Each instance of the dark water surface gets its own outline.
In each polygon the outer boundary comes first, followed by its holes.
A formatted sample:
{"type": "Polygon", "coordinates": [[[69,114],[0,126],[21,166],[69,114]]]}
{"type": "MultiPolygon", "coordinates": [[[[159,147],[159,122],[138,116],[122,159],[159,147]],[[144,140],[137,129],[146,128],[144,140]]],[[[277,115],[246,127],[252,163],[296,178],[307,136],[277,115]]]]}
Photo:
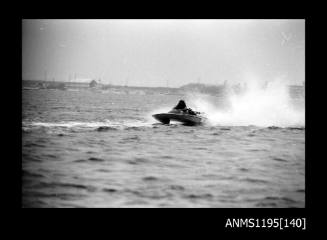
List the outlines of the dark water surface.
{"type": "Polygon", "coordinates": [[[23,90],[23,137],[22,141],[23,183],[23,207],[250,207],[304,207],[305,189],[305,127],[290,127],[218,126],[205,125],[193,127],[176,124],[164,125],[156,123],[151,117],[157,106],[174,106],[182,96],[166,95],[116,94],[89,90],[71,91],[49,90],[23,90]]]}

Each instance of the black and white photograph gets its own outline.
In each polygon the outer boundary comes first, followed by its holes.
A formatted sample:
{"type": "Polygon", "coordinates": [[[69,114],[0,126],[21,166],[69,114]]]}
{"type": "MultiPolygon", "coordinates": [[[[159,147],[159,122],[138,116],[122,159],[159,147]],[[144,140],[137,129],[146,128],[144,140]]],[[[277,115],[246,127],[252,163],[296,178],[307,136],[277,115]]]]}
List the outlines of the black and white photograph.
{"type": "Polygon", "coordinates": [[[22,160],[22,208],[305,208],[305,19],[25,19],[21,20],[22,106],[22,160]]]}

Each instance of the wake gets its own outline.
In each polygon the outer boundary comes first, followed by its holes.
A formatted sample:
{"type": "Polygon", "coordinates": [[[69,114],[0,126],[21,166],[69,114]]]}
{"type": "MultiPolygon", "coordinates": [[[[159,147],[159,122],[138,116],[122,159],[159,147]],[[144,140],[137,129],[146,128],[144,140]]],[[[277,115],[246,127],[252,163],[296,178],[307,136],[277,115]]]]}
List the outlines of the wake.
{"type": "Polygon", "coordinates": [[[150,125],[147,121],[123,120],[112,121],[110,120],[106,120],[104,121],[92,121],[88,122],[74,121],[49,122],[23,122],[22,126],[24,131],[39,129],[43,128],[48,129],[54,129],[58,128],[62,129],[83,130],[92,130],[111,129],[124,130],[122,129],[133,127],[145,127],[150,125]]]}

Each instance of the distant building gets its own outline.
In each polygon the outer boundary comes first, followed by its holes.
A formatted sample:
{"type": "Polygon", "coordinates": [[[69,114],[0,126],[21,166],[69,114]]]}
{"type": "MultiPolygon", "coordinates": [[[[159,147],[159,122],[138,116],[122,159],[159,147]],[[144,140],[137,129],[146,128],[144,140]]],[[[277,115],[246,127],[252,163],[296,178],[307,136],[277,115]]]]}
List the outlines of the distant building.
{"type": "Polygon", "coordinates": [[[38,89],[46,89],[47,88],[47,84],[43,82],[44,83],[40,82],[36,85],[40,88],[38,89]]]}
{"type": "Polygon", "coordinates": [[[89,87],[92,88],[96,87],[98,84],[95,80],[93,80],[89,83],[89,87]]]}
{"type": "Polygon", "coordinates": [[[54,82],[56,83],[50,83],[45,87],[48,89],[55,89],[66,90],[67,87],[66,86],[63,82],[56,82],[58,83],[54,82]]]}

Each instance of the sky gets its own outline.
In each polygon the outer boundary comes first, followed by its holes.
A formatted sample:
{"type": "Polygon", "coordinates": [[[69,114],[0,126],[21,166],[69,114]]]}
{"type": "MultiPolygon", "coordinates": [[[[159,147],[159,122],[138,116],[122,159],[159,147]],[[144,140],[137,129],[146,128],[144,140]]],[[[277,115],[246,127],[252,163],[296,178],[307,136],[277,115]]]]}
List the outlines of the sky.
{"type": "Polygon", "coordinates": [[[249,74],[254,75],[262,81],[269,81],[275,78],[282,78],[290,84],[302,85],[305,80],[305,20],[301,19],[295,20],[209,20],[205,19],[193,20],[168,19],[154,20],[121,20],[87,20],[23,19],[22,24],[22,80],[44,80],[67,81],[95,79],[101,79],[101,83],[120,85],[156,87],[179,87],[188,83],[221,84],[226,81],[231,84],[244,82],[249,74]]]}

